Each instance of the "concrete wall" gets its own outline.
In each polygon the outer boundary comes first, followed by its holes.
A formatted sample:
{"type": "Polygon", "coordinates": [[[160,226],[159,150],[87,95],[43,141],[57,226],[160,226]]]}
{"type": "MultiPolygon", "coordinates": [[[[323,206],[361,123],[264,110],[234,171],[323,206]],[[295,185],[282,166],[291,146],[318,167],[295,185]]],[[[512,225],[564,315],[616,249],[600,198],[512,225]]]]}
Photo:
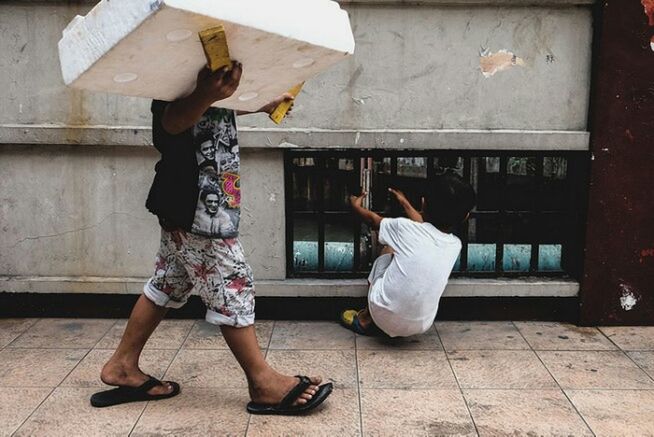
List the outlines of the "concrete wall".
{"type": "MultiPolygon", "coordinates": [[[[398,2],[359,1],[344,4],[350,13],[357,43],[356,56],[308,83],[290,119],[280,128],[273,128],[264,116],[241,117],[243,211],[242,232],[244,244],[258,279],[277,280],[285,279],[283,148],[298,145],[305,147],[463,148],[588,150],[587,126],[592,20],[589,1],[512,1],[460,2],[418,1],[414,6],[398,2]],[[516,65],[485,78],[479,67],[483,55],[489,63],[500,49],[515,53],[516,65]]],[[[60,77],[56,43],[68,20],[89,10],[88,2],[31,2],[26,0],[0,3],[0,170],[0,291],[137,291],[142,278],[149,275],[158,240],[156,221],[143,207],[157,155],[150,146],[148,100],[81,92],[65,88],[60,77]]]]}

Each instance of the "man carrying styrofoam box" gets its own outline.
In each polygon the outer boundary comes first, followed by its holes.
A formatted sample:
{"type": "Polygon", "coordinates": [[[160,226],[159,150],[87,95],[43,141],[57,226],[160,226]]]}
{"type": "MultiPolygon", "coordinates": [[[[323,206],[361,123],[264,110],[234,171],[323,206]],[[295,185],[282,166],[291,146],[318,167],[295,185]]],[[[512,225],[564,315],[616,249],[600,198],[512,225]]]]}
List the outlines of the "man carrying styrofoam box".
{"type": "Polygon", "coordinates": [[[131,95],[152,97],[153,144],[162,155],[145,206],[160,219],[161,241],[154,272],[135,305],[118,348],[101,370],[101,381],[116,388],[95,393],[91,398],[92,406],[105,407],[136,401],[168,399],[180,393],[180,385],[172,381],[161,381],[144,373],[137,364],[144,345],[169,309],[184,306],[192,290],[197,290],[207,308],[206,321],[219,326],[223,336],[247,376],[251,399],[246,408],[251,414],[301,414],[313,410],[329,396],[333,388],[332,383],[322,384],[322,377],[286,376],[269,367],[260,350],[254,327],[254,280],[238,237],[240,209],[240,165],[236,116],[257,112],[270,113],[277,122],[291,106],[295,95],[281,92],[305,80],[353,52],[354,44],[346,14],[334,2],[323,0],[306,1],[290,0],[272,2],[257,0],[171,0],[148,2],[141,0],[103,0],[84,18],[76,18],[67,28],[59,45],[65,83],[78,88],[131,95]],[[204,46],[190,36],[199,31],[204,46]],[[299,16],[284,11],[284,6],[295,8],[299,16]],[[223,28],[212,30],[218,18],[223,28]],[[280,30],[287,26],[284,36],[274,30],[280,30]],[[209,67],[204,65],[203,47],[209,67]],[[336,28],[336,37],[329,35],[336,28]]]}

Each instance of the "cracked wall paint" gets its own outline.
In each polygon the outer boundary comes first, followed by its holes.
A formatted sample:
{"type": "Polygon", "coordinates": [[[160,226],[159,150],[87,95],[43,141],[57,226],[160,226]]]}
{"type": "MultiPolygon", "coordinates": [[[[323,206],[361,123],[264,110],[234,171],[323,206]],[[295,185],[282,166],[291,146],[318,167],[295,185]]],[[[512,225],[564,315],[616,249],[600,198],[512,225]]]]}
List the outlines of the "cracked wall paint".
{"type": "Polygon", "coordinates": [[[487,78],[493,76],[498,72],[507,70],[515,66],[524,66],[525,64],[524,60],[516,55],[512,52],[505,49],[502,49],[495,53],[490,52],[488,49],[482,49],[480,56],[480,68],[483,75],[487,78]]]}
{"type": "Polygon", "coordinates": [[[630,311],[635,307],[639,300],[639,299],[633,288],[627,284],[621,283],[619,286],[621,291],[620,302],[621,307],[626,311],[630,311]]]}

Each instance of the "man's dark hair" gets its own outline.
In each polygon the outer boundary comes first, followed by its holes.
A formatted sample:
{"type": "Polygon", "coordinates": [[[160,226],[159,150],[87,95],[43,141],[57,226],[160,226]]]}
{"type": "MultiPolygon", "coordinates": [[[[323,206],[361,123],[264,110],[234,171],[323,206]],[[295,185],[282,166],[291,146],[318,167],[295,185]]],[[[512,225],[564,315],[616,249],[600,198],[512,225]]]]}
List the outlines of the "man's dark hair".
{"type": "Polygon", "coordinates": [[[203,131],[199,133],[195,139],[196,147],[199,149],[202,144],[207,141],[211,141],[212,143],[216,142],[212,132],[210,131],[203,131]]]}
{"type": "Polygon", "coordinates": [[[425,197],[425,220],[431,223],[441,230],[450,230],[465,220],[467,215],[475,205],[476,197],[473,187],[454,172],[449,171],[441,175],[437,176],[425,197]]]}
{"type": "Polygon", "coordinates": [[[206,201],[206,197],[211,194],[213,194],[217,196],[220,201],[220,195],[218,192],[209,190],[202,190],[200,194],[200,198],[203,203],[206,201]]]}

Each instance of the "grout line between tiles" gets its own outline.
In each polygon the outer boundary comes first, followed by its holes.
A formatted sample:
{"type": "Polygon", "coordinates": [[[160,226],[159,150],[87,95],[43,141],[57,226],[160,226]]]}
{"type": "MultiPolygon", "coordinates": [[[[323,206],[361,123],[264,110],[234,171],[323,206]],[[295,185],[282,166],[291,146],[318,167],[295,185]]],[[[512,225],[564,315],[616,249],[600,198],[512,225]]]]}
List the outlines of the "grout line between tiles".
{"type": "Polygon", "coordinates": [[[17,336],[1,349],[3,350],[8,348],[21,337],[28,331],[34,327],[38,322],[42,320],[42,318],[36,318],[35,321],[24,330],[17,335],[17,336]]]}
{"type": "Polygon", "coordinates": [[[578,415],[584,423],[590,432],[595,436],[595,433],[586,420],[586,419],[577,408],[563,388],[561,386],[558,381],[547,366],[546,366],[539,355],[533,348],[513,321],[511,322],[518,332],[528,344],[532,352],[537,358],[541,364],[546,370],[552,379],[554,380],[558,387],[574,410],[578,415]]]}
{"type": "Polygon", "coordinates": [[[654,372],[651,376],[649,372],[648,372],[638,363],[630,356],[628,352],[650,352],[648,351],[631,351],[633,350],[626,351],[618,346],[617,343],[614,342],[612,338],[605,334],[602,330],[598,328],[598,332],[599,330],[613,345],[617,347],[619,351],[620,351],[635,365],[643,372],[654,382],[654,372]]]}
{"type": "MultiPolygon", "coordinates": [[[[166,368],[163,373],[162,381],[167,373],[175,360],[181,351],[183,346],[188,339],[195,325],[195,322],[191,323],[189,329],[180,345],[175,354],[166,368]]],[[[128,437],[132,435],[133,432],[146,410],[150,403],[150,401],[145,401],[143,408],[134,423],[128,434],[128,437]]]]}
{"type": "MultiPolygon", "coordinates": [[[[91,346],[86,352],[80,360],[73,367],[60,381],[50,392],[39,404],[18,427],[12,432],[12,436],[22,427],[54,392],[57,388],[58,389],[61,385],[74,371],[93,349],[91,346]]],[[[99,337],[94,346],[98,344],[107,333],[112,329],[116,322],[112,323],[108,329],[99,337]]],[[[51,349],[49,348],[31,348],[36,350],[51,349]]],[[[38,319],[38,321],[31,325],[30,328],[36,325],[41,319],[38,319]]],[[[75,348],[81,350],[86,348],[75,348]]]]}
{"type": "Polygon", "coordinates": [[[364,436],[363,418],[362,395],[360,383],[359,367],[358,358],[357,334],[355,334],[354,339],[354,350],[355,362],[356,378],[357,394],[359,410],[359,425],[360,435],[364,436]]]}
{"type": "Polygon", "coordinates": [[[474,427],[476,435],[479,436],[479,431],[476,423],[472,414],[469,406],[468,401],[462,389],[458,378],[455,372],[451,363],[448,355],[445,351],[445,347],[442,341],[440,334],[435,327],[436,334],[440,343],[443,347],[445,357],[452,373],[454,377],[461,396],[464,401],[464,404],[469,415],[471,421],[474,427]]]}

